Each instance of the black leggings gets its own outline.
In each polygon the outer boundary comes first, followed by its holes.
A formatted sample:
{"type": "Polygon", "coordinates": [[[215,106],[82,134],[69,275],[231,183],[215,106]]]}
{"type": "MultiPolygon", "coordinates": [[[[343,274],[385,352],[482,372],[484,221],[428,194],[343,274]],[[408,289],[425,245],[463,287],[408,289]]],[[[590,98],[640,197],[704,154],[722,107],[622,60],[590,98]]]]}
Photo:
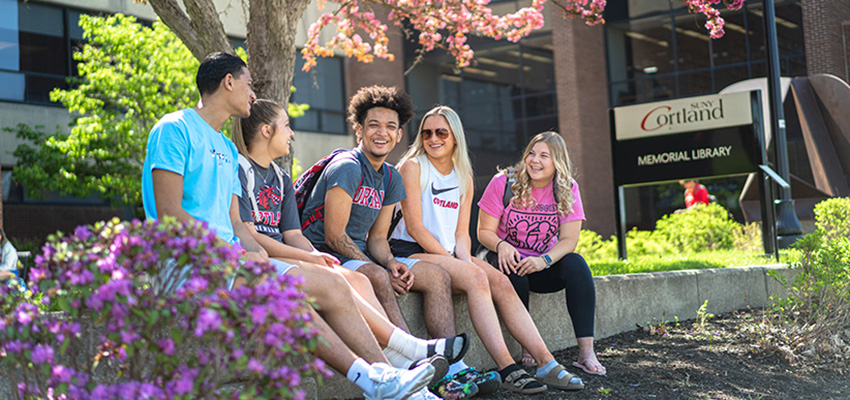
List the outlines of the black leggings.
{"type": "MultiPolygon", "coordinates": [[[[595,296],[595,287],[591,272],[583,257],[575,253],[570,253],[551,265],[551,267],[525,276],[520,276],[511,272],[508,276],[515,290],[527,309],[529,305],[529,292],[550,293],[565,289],[566,305],[571,318],[575,333],[577,338],[593,336],[594,330],[595,296]]],[[[485,258],[490,265],[498,269],[498,254],[489,250],[485,258]]]]}

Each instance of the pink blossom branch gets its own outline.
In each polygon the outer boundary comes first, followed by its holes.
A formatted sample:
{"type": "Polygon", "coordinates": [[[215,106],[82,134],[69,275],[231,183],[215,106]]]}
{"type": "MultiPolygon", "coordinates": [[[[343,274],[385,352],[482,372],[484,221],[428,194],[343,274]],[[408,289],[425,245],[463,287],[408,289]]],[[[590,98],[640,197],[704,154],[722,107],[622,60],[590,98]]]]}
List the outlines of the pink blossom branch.
{"type": "MultiPolygon", "coordinates": [[[[387,21],[399,26],[406,20],[419,35],[418,40],[422,53],[438,48],[445,48],[455,59],[456,66],[461,68],[469,65],[474,53],[467,43],[469,35],[516,42],[544,25],[543,8],[546,0],[534,0],[530,6],[502,16],[495,16],[489,5],[490,0],[346,0],[332,13],[325,13],[308,29],[308,41],[302,51],[305,62],[304,71],[316,65],[316,58],[332,56],[335,49],[364,62],[372,62],[375,56],[393,61],[395,56],[388,50],[387,25],[376,18],[374,12],[362,10],[362,6],[379,5],[390,10],[387,21]],[[319,44],[319,37],[323,29],[331,24],[336,25],[337,34],[327,43],[319,44]]],[[[705,26],[712,38],[722,37],[724,22],[715,6],[723,2],[728,9],[737,10],[743,6],[744,0],[683,0],[690,12],[704,14],[707,19],[705,26]]],[[[589,25],[604,23],[603,13],[607,0],[552,0],[556,7],[562,10],[564,17],[581,18],[589,25]]],[[[327,0],[319,0],[319,9],[323,7],[327,0]]]]}

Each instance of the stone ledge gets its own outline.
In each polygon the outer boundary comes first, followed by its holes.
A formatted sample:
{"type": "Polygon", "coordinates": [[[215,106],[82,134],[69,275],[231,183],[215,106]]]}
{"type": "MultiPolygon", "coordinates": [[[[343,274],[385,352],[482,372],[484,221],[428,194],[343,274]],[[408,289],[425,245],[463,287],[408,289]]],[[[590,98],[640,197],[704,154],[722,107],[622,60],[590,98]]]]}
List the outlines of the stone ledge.
{"type": "MultiPolygon", "coordinates": [[[[767,274],[771,270],[789,279],[796,273],[783,265],[758,266],[617,275],[594,277],[597,301],[595,326],[596,338],[604,338],[635,329],[636,324],[644,325],[652,321],[673,320],[675,316],[681,320],[694,319],[700,306],[708,299],[708,312],[718,314],[748,307],[764,307],[771,296],[786,297],[787,293],[781,285],[767,274]]],[[[547,345],[552,351],[576,345],[563,291],[555,293],[545,294],[532,293],[530,299],[531,315],[547,345]]],[[[469,332],[472,338],[471,346],[465,358],[467,363],[483,370],[494,368],[495,364],[486,352],[471,323],[464,295],[454,295],[455,318],[458,332],[469,332]]],[[[427,337],[422,317],[422,302],[420,294],[412,293],[399,298],[399,304],[413,334],[420,337],[427,337]]],[[[318,387],[318,399],[362,397],[362,393],[342,376],[336,374],[318,387]]],[[[522,349],[502,325],[502,330],[512,355],[517,358],[522,349]]]]}
{"type": "MultiPolygon", "coordinates": [[[[697,310],[708,299],[708,311],[717,314],[748,307],[764,307],[771,296],[786,297],[788,292],[768,274],[772,271],[790,280],[797,272],[782,265],[761,266],[617,275],[594,277],[597,302],[595,320],[595,337],[604,338],[635,329],[635,324],[645,325],[654,320],[658,322],[677,318],[684,320],[695,318],[697,310]]],[[[570,347],[576,344],[572,326],[567,310],[564,295],[562,291],[548,294],[532,293],[530,299],[531,315],[547,345],[553,351],[570,347]]],[[[468,364],[483,370],[494,368],[495,364],[486,352],[471,323],[465,296],[457,295],[453,298],[457,332],[469,332],[473,341],[465,359],[468,364]]],[[[336,374],[324,380],[320,387],[312,378],[303,384],[308,399],[327,399],[361,397],[362,393],[342,375],[336,374]]],[[[422,297],[415,292],[399,298],[399,304],[413,334],[419,337],[427,337],[422,315],[422,297]]],[[[0,398],[14,398],[14,389],[5,375],[9,371],[0,371],[0,398]]],[[[511,354],[516,358],[522,350],[502,324],[502,330],[511,354]]],[[[95,343],[91,341],[85,344],[91,353],[95,343]]],[[[94,333],[86,337],[94,338],[94,333]]]]}

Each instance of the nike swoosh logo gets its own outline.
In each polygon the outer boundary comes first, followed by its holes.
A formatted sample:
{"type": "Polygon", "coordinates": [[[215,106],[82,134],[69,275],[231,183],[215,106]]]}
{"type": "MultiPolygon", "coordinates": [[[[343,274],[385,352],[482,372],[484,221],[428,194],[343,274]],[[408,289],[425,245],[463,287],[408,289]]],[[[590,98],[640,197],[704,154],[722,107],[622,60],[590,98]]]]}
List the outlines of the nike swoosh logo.
{"type": "Polygon", "coordinates": [[[361,373],[359,372],[355,374],[357,375],[356,376],[354,380],[353,381],[353,382],[357,382],[359,379],[361,375],[361,373]]]}
{"type": "Polygon", "coordinates": [[[442,189],[438,189],[434,187],[434,183],[432,181],[431,189],[432,195],[434,195],[435,196],[445,192],[453,190],[459,188],[457,187],[448,188],[442,189]]]}

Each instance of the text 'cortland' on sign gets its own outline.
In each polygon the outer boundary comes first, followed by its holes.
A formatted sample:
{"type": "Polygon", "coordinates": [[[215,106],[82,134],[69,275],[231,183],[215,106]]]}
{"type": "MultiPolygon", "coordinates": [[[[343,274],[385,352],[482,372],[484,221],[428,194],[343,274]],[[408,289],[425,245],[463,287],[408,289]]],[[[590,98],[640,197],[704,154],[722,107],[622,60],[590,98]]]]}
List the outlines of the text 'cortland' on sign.
{"type": "Polygon", "coordinates": [[[723,157],[727,157],[731,155],[732,146],[719,146],[721,147],[693,149],[689,151],[679,151],[642,155],[637,157],[638,166],[644,166],[660,164],[665,164],[677,162],[682,162],[723,157]]]}
{"type": "Polygon", "coordinates": [[[651,103],[614,108],[616,132],[616,140],[626,140],[688,132],[703,131],[735,126],[747,125],[752,123],[752,116],[750,112],[749,96],[747,92],[729,94],[702,96],[680,99],[674,99],[651,103]]]}

